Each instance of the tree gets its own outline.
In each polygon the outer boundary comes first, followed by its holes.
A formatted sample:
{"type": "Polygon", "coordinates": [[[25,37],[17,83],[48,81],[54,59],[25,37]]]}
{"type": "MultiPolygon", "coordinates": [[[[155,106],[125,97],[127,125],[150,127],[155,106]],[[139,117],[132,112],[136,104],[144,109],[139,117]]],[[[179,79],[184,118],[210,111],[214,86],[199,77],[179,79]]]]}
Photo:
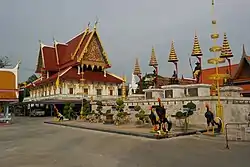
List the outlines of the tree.
{"type": "Polygon", "coordinates": [[[0,68],[4,68],[12,65],[10,62],[9,58],[6,56],[2,57],[0,57],[0,68]]]}
{"type": "Polygon", "coordinates": [[[26,82],[28,84],[33,82],[39,78],[34,74],[30,76],[26,82]]]}

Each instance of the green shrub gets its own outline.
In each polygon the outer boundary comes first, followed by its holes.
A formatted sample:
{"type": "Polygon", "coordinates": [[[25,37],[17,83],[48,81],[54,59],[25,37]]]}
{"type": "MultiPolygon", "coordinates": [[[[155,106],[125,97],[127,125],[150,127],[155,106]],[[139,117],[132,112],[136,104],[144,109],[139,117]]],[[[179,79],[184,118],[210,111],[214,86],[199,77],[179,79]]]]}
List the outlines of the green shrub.
{"type": "Polygon", "coordinates": [[[142,108],[138,105],[134,107],[135,112],[136,111],[140,111],[141,109],[142,108]]]}
{"type": "Polygon", "coordinates": [[[179,118],[183,117],[183,113],[180,111],[179,110],[176,114],[176,117],[179,118]]]}

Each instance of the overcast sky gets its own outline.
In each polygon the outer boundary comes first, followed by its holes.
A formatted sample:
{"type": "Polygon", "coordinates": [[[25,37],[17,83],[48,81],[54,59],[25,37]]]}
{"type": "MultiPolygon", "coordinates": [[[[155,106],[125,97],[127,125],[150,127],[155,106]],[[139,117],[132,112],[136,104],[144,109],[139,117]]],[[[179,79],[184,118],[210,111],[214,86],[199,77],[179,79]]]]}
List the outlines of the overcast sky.
{"type": "MultiPolygon", "coordinates": [[[[179,75],[183,74],[186,76],[191,76],[191,72],[188,61],[188,57],[192,50],[194,34],[196,29],[204,55],[204,61],[203,66],[208,67],[205,60],[213,56],[208,50],[212,43],[209,37],[212,30],[211,23],[211,0],[1,0],[0,7],[0,56],[9,56],[14,64],[20,59],[22,60],[20,71],[20,79],[24,80],[28,77],[33,74],[37,61],[39,45],[39,40],[41,40],[46,44],[52,44],[53,36],[60,42],[65,42],[85,29],[89,21],[94,22],[97,15],[100,22],[98,29],[102,42],[112,64],[111,71],[119,75],[125,73],[129,79],[137,56],[138,56],[143,73],[153,71],[148,65],[151,52],[152,44],[155,48],[157,58],[159,62],[159,74],[165,76],[171,76],[173,69],[173,65],[167,62],[170,49],[171,40],[175,41],[175,47],[179,60],[179,75]]],[[[238,63],[241,56],[243,42],[250,55],[250,37],[249,33],[250,29],[250,0],[215,0],[216,6],[215,13],[218,25],[218,30],[223,37],[223,32],[227,32],[228,37],[232,50],[234,54],[233,63],[238,63]]]]}

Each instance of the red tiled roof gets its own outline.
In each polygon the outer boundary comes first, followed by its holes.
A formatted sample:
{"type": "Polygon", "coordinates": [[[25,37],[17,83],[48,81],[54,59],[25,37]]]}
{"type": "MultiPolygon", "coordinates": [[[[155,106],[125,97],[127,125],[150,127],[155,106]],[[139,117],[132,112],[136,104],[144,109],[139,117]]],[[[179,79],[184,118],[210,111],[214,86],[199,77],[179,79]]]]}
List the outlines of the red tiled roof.
{"type": "MultiPolygon", "coordinates": [[[[86,47],[87,42],[92,34],[94,33],[96,36],[95,32],[91,31],[93,32],[83,32],[72,39],[65,44],[59,43],[57,43],[54,47],[52,46],[42,46],[42,48],[43,54],[42,54],[44,61],[45,66],[45,70],[52,71],[58,71],[60,66],[61,69],[67,68],[67,67],[76,65],[79,63],[76,61],[76,57],[80,55],[85,47],[86,47]],[[73,61],[71,58],[71,57],[74,53],[78,47],[78,45],[80,46],[74,59],[73,61]],[[57,51],[59,62],[59,66],[57,63],[56,51],[57,51]]],[[[37,69],[36,72],[41,72],[41,69],[37,69]]],[[[109,68],[108,63],[105,67],[109,68]]]]}
{"type": "MultiPolygon", "coordinates": [[[[202,72],[202,83],[206,84],[210,84],[214,83],[214,81],[209,79],[209,75],[210,77],[211,75],[216,73],[216,69],[214,68],[206,68],[208,69],[203,69],[202,72]]],[[[221,66],[219,67],[218,68],[218,72],[221,74],[226,74],[228,67],[229,66],[221,66]]],[[[233,64],[232,66],[231,64],[232,76],[235,73],[238,67],[238,64],[233,64]]],[[[224,83],[223,82],[221,79],[220,84],[224,83]]]]}
{"type": "Polygon", "coordinates": [[[68,45],[59,43],[55,45],[57,46],[56,47],[58,55],[59,61],[59,65],[61,65],[65,63],[66,61],[67,63],[68,58],[63,56],[67,56],[68,54],[68,45]]]}
{"type": "Polygon", "coordinates": [[[55,51],[55,48],[54,47],[44,46],[42,47],[44,59],[44,66],[45,66],[44,68],[49,71],[57,71],[59,67],[58,68],[56,55],[55,51]]]}
{"type": "MultiPolygon", "coordinates": [[[[122,82],[122,80],[108,73],[106,73],[106,77],[105,77],[103,72],[97,72],[89,71],[85,71],[83,77],[86,80],[84,81],[97,82],[110,83],[121,84],[122,82]]],[[[59,72],[60,81],[61,80],[66,80],[68,81],[73,80],[81,82],[80,81],[80,80],[82,77],[82,75],[78,74],[76,68],[69,67],[69,68],[63,70],[59,72]]],[[[27,85],[27,88],[35,86],[38,86],[49,82],[53,82],[57,79],[58,73],[57,73],[46,79],[40,80],[42,79],[39,79],[32,84],[27,85]]]]}
{"type": "MultiPolygon", "coordinates": [[[[247,55],[244,45],[243,44],[242,51],[242,56],[240,61],[239,64],[235,64],[231,65],[232,78],[233,80],[237,80],[238,82],[238,75],[242,69],[242,68],[244,64],[244,63],[246,59],[249,64],[250,62],[250,56],[247,55]]],[[[209,68],[207,69],[203,69],[202,72],[202,83],[208,84],[212,84],[214,81],[209,79],[209,76],[216,73],[215,68],[209,68]]],[[[219,73],[224,74],[226,73],[228,68],[229,68],[228,65],[227,66],[223,66],[219,67],[219,73]]],[[[221,85],[223,81],[221,79],[220,83],[221,85]]],[[[247,80],[246,78],[245,80],[247,80]]]]}

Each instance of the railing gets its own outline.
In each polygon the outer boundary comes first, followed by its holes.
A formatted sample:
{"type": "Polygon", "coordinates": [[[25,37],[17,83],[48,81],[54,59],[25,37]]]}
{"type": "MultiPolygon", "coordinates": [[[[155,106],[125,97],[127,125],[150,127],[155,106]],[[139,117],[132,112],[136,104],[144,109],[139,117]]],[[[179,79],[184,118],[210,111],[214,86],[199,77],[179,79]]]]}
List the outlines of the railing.
{"type": "Polygon", "coordinates": [[[250,142],[250,122],[246,122],[244,123],[226,123],[225,128],[225,136],[226,144],[226,148],[229,149],[229,141],[246,141],[250,142]],[[229,139],[229,134],[228,130],[230,130],[228,129],[233,130],[233,134],[235,134],[235,139],[229,139]],[[229,126],[234,126],[233,128],[229,128],[229,126]]]}

